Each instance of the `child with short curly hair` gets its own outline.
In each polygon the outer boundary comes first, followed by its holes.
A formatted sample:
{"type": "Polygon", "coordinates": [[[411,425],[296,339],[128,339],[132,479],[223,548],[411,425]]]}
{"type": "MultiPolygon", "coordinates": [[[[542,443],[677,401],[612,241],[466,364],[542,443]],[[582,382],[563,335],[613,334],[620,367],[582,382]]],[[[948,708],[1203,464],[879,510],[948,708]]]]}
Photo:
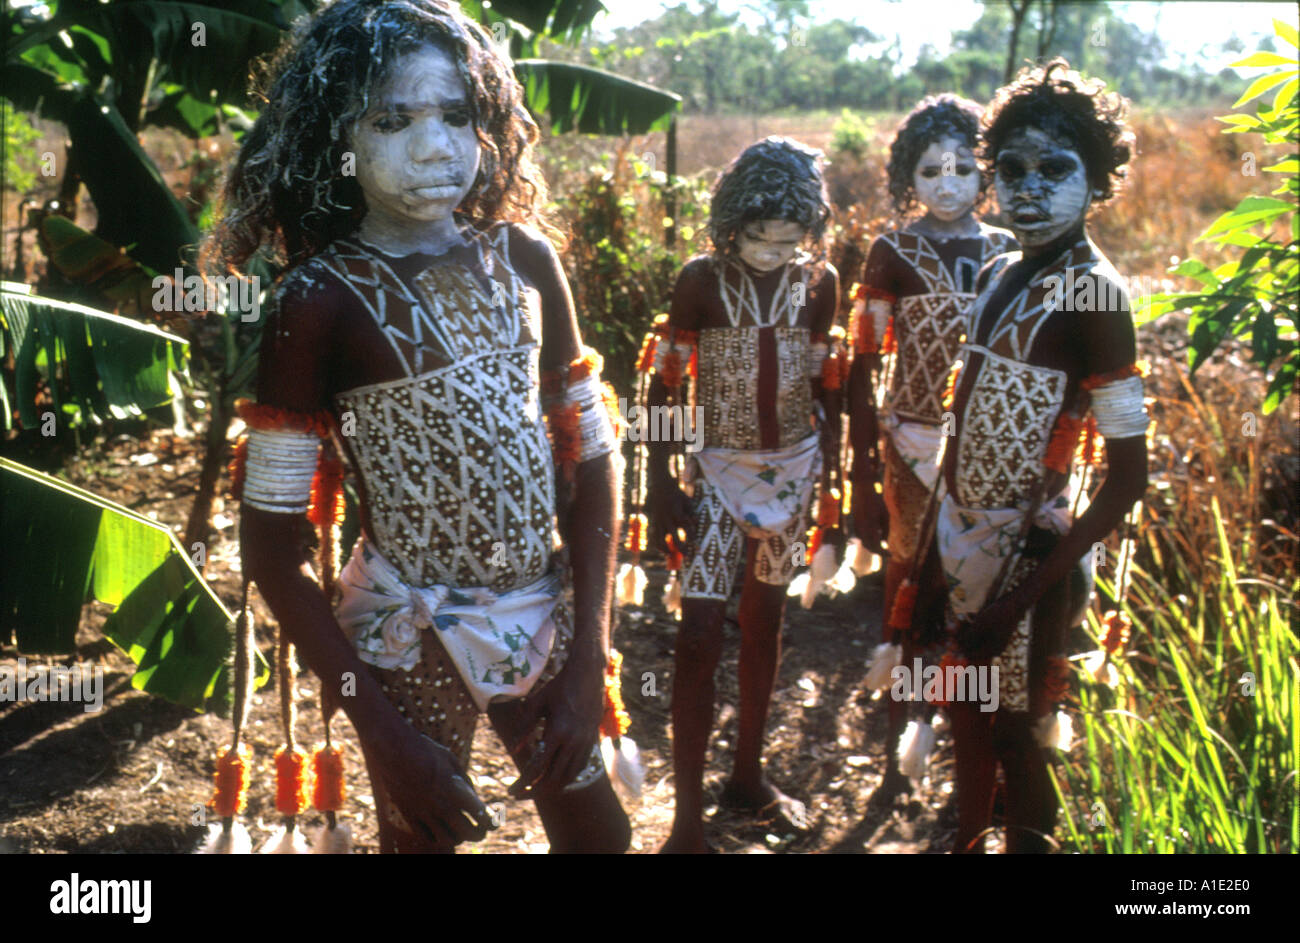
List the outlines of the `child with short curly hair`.
{"type": "MultiPolygon", "coordinates": [[[[909,606],[894,607],[904,580],[916,585],[928,555],[930,534],[920,533],[939,478],[938,462],[944,437],[944,390],[974,302],[974,278],[984,263],[1016,246],[1010,233],[979,221],[975,216],[989,183],[975,159],[982,108],[973,102],[948,93],[921,100],[900,126],[891,146],[887,177],[896,213],[907,222],[875,238],[855,293],[853,328],[856,358],[849,385],[850,429],[855,451],[852,475],[853,510],[861,538],[878,550],[882,519],[887,508],[889,561],[885,575],[883,612],[887,647],[878,655],[911,667],[916,642],[909,606]],[[880,419],[870,376],[879,363],[879,350],[887,339],[896,352],[880,419]],[[883,493],[874,489],[883,471],[883,493]]],[[[907,788],[896,753],[905,714],[904,702],[890,699],[884,788],[888,794],[907,788]]]]}
{"type": "Polygon", "coordinates": [[[937,540],[955,622],[953,663],[997,669],[997,704],[951,703],[959,812],[956,851],[980,851],[990,820],[998,764],[1005,772],[1007,851],[1046,851],[1055,822],[1056,803],[1047,768],[1047,750],[1068,738],[1068,725],[1055,713],[1070,674],[1062,654],[1066,630],[1078,621],[1088,597],[1085,553],[1115,528],[1146,487],[1146,414],[1128,300],[1122,279],[1087,234],[1087,214],[1114,194],[1134,150],[1125,120],[1127,103],[1100,82],[1085,80],[1060,59],[1022,73],[998,92],[985,114],[982,159],[993,171],[998,203],[1024,250],[997,258],[981,274],[953,407],[957,424],[944,467],[946,490],[937,520],[937,540]],[[1106,477],[1082,514],[1074,456],[1089,412],[1107,449],[1106,477]]]}
{"type": "Polygon", "coordinates": [[[828,352],[838,299],[838,274],[824,259],[824,236],[830,213],[817,152],[789,139],[769,138],[746,148],[719,177],[711,205],[712,253],[689,260],[678,278],[668,319],[658,340],[649,400],[657,406],[677,397],[689,364],[696,363],[695,398],[701,426],[694,433],[702,448],[686,456],[684,479],[692,491],[689,499],[668,470],[671,446],[660,442],[650,450],[650,509],[657,545],[668,535],[686,535],[681,571],[681,626],[677,639],[672,708],[676,813],[665,852],[700,852],[706,849],[702,820],[704,760],[714,706],[714,673],[720,654],[724,618],[738,568],[745,565],[739,615],[741,632],[739,733],[733,774],[722,796],[724,804],[753,811],[769,808],[797,826],[805,821],[804,807],[763,778],[761,759],[763,732],[780,656],[780,630],[788,583],[806,555],[804,544],[814,490],[820,477],[825,496],[838,473],[838,363],[828,352]],[[823,409],[819,431],[815,417],[823,409]]]}

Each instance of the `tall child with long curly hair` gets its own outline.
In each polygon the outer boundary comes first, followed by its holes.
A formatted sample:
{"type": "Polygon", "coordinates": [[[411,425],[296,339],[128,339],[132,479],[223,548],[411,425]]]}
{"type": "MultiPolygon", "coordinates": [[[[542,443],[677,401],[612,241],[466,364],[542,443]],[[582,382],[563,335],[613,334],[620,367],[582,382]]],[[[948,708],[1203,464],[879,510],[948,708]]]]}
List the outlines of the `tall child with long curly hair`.
{"type": "Polygon", "coordinates": [[[997,709],[968,701],[951,703],[959,813],[956,851],[979,851],[990,823],[998,765],[1006,776],[1006,847],[1010,852],[1048,849],[1057,807],[1047,768],[1048,751],[1069,737],[1056,709],[1070,673],[1062,654],[1067,629],[1078,622],[1088,595],[1085,553],[1115,528],[1145,489],[1147,415],[1135,352],[1135,334],[1123,281],[1086,232],[1088,213],[1112,197],[1134,151],[1123,99],[1096,80],[1086,81],[1060,59],[1022,73],[996,94],[984,117],[982,160],[993,170],[998,203],[1023,250],[996,258],[981,274],[953,407],[956,423],[944,470],[946,491],[937,520],[937,541],[955,622],[953,668],[996,669],[997,709]],[[1074,469],[1076,446],[1090,419],[1106,445],[1106,478],[1085,511],[1074,469]]]}
{"type": "Polygon", "coordinates": [[[631,833],[595,748],[602,712],[617,499],[612,429],[601,400],[597,357],[581,345],[567,282],[542,218],[545,187],[530,155],[538,135],[512,71],[482,30],[442,0],[337,0],[300,23],[272,63],[261,116],[246,138],[226,186],[224,215],[206,250],[208,262],[236,269],[261,250],[286,263],[263,334],[256,403],[241,407],[249,431],[242,525],[243,565],[329,698],[347,713],[361,738],[375,794],[383,851],[443,851],[484,834],[489,817],[465,775],[478,714],[485,713],[522,771],[515,792],[534,797],[554,851],[623,851],[631,833]],[[362,532],[337,582],[337,601],[310,579],[297,536],[322,445],[340,444],[358,480],[362,532]]]}

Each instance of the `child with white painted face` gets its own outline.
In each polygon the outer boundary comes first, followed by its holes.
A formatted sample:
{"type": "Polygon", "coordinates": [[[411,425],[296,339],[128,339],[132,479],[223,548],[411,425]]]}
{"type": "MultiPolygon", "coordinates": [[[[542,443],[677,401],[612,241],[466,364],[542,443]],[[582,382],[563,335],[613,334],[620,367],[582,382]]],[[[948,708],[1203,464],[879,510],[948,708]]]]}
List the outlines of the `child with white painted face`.
{"type": "Polygon", "coordinates": [[[959,820],[956,851],[980,851],[990,819],[998,764],[1005,772],[1008,851],[1046,851],[1057,812],[1045,754],[1062,730],[1055,713],[1070,674],[1062,654],[1066,630],[1077,623],[1088,596],[1085,552],[1114,529],[1146,488],[1146,413],[1135,355],[1134,331],[1123,281],[1085,231],[1089,209],[1109,199],[1126,172],[1134,141],[1124,121],[1128,103],[1096,81],[1085,81],[1060,59],[1024,73],[996,95],[985,116],[982,158],[994,171],[998,203],[1024,251],[999,257],[981,272],[953,408],[957,425],[944,467],[946,489],[937,522],[937,541],[955,623],[952,658],[999,668],[999,708],[987,714],[971,703],[949,704],[954,729],[959,820]],[[1088,411],[1107,447],[1107,477],[1084,512],[1072,463],[1088,411]]]}
{"type": "Polygon", "coordinates": [[[266,106],[245,140],[227,186],[225,214],[207,253],[225,266],[242,266],[261,246],[286,261],[262,341],[256,402],[240,409],[250,428],[242,512],[243,564],[305,662],[321,678],[322,696],[345,710],[360,736],[376,801],[381,851],[442,852],[484,835],[490,818],[466,776],[477,717],[485,713],[521,771],[514,793],[534,798],[554,851],[623,851],[631,833],[595,746],[606,700],[604,682],[618,489],[612,428],[602,403],[598,357],[581,345],[569,289],[542,213],[546,188],[531,155],[538,133],[510,67],[483,30],[442,0],[338,0],[299,24],[273,64],[266,106]],[[337,580],[338,600],[308,577],[297,537],[303,511],[315,498],[318,434],[337,442],[356,473],[362,532],[337,580]],[[561,450],[549,441],[559,422],[572,422],[561,450]]]}
{"type": "MultiPolygon", "coordinates": [[[[968,324],[977,272],[992,258],[1015,247],[1012,234],[979,221],[974,214],[989,182],[975,160],[982,109],[976,103],[948,93],[923,99],[900,126],[892,144],[888,172],[889,188],[898,216],[911,219],[874,240],[856,290],[852,329],[856,355],[848,387],[851,439],[853,444],[852,507],[858,537],[878,551],[887,508],[889,561],[885,577],[883,610],[886,640],[909,667],[918,638],[911,628],[888,628],[904,578],[919,582],[923,562],[930,561],[926,576],[936,575],[929,534],[921,534],[925,512],[940,477],[938,463],[944,436],[944,389],[968,324]],[[871,377],[880,364],[879,351],[888,336],[897,351],[879,419],[871,377]],[[883,494],[874,490],[883,473],[883,494]]],[[[899,774],[896,750],[906,712],[904,703],[890,700],[884,790],[887,795],[907,788],[907,779],[899,774]]],[[[941,599],[942,588],[923,597],[941,599]]]]}
{"type": "Polygon", "coordinates": [[[668,535],[686,536],[681,571],[681,626],[677,637],[672,699],[675,819],[663,852],[704,852],[703,772],[714,707],[714,673],[720,656],[724,618],[738,568],[745,566],[739,613],[741,633],[739,731],[733,773],[721,797],[724,805],[755,812],[766,809],[801,828],[807,816],[802,803],[788,797],[763,777],[761,758],[764,727],[780,659],[780,631],[788,584],[805,555],[803,547],[814,490],[820,477],[823,494],[838,477],[839,409],[838,378],[822,383],[828,351],[838,297],[838,274],[824,259],[824,235],[830,212],[817,152],[791,140],[772,137],[748,147],[720,176],[710,205],[713,253],[689,260],[678,277],[667,323],[660,332],[649,399],[653,407],[679,397],[686,370],[696,363],[695,397],[704,427],[695,431],[702,448],[686,457],[684,478],[693,490],[689,499],[669,472],[670,443],[652,442],[649,468],[651,537],[660,548],[668,535]],[[813,422],[819,408],[824,412],[820,433],[813,422]],[[817,257],[799,250],[811,243],[817,257]]]}

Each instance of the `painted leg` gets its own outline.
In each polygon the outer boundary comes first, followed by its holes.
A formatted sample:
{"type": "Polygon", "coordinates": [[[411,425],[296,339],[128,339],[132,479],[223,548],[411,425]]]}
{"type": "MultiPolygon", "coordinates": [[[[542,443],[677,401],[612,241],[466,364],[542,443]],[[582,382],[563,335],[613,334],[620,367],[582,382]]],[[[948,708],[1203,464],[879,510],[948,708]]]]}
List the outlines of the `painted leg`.
{"type": "Polygon", "coordinates": [[[675,810],[673,827],[661,853],[702,853],[706,851],[703,824],[703,773],[709,735],[712,729],[715,692],[714,675],[722,648],[722,630],[726,605],[724,601],[685,599],[682,604],[682,624],[677,635],[672,692],[673,755],[675,810]]]}
{"type": "Polygon", "coordinates": [[[980,711],[976,702],[957,702],[949,705],[948,709],[954,737],[955,773],[959,820],[954,846],[954,853],[982,853],[984,849],[984,834],[991,824],[993,795],[996,778],[996,761],[992,733],[992,714],[980,711]]]}
{"type": "MultiPolygon", "coordinates": [[[[888,700],[888,723],[885,744],[885,771],[881,788],[881,796],[887,798],[911,791],[911,783],[899,770],[897,750],[908,715],[908,702],[896,699],[891,696],[888,700]]],[[[886,642],[889,634],[888,623],[898,590],[910,569],[911,560],[896,560],[891,559],[886,569],[884,588],[884,602],[882,626],[886,642]]],[[[911,670],[914,647],[912,633],[906,632],[902,640],[902,664],[911,670]]]]}

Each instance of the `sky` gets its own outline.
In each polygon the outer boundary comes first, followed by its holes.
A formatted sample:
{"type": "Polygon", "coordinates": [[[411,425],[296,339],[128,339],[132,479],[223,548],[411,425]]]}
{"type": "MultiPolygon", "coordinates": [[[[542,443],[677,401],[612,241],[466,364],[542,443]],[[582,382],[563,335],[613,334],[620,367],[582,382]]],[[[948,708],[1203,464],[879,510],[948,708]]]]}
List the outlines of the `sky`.
{"type": "MultiPolygon", "coordinates": [[[[1297,22],[1297,6],[1292,2],[1154,2],[1111,2],[1113,12],[1144,30],[1157,33],[1164,42],[1170,64],[1199,64],[1208,71],[1216,71],[1245,54],[1224,53],[1220,46],[1235,33],[1243,42],[1247,52],[1254,50],[1262,36],[1273,35],[1272,19],[1297,22]]],[[[892,43],[896,35],[900,39],[905,62],[913,62],[925,43],[933,44],[941,55],[949,50],[951,33],[969,27],[980,15],[982,5],[974,0],[908,0],[902,3],[885,0],[809,0],[813,21],[843,19],[862,24],[892,43]]],[[[658,15],[664,8],[675,6],[683,0],[603,0],[608,12],[595,21],[596,32],[608,34],[617,28],[633,26],[658,15]]],[[[719,7],[724,13],[740,12],[749,22],[761,22],[746,0],[721,0],[719,7]]]]}

